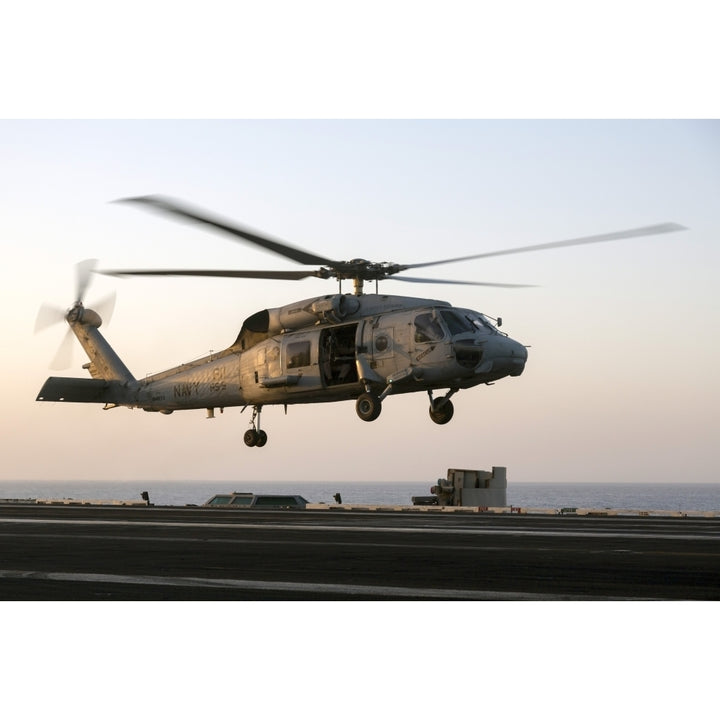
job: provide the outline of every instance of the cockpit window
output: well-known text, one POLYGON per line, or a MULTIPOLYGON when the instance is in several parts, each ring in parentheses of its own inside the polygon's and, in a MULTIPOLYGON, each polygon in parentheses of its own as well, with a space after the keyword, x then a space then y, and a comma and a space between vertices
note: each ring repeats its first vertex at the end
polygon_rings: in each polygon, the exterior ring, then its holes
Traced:
POLYGON ((452 335, 471 332, 484 334, 489 332, 496 333, 497 329, 485 316, 480 313, 458 309, 442 310, 440 312, 452 335))
POLYGON ((476 329, 480 332, 484 333, 488 332, 497 333, 498 331, 496 327, 482 314, 474 314, 468 317, 472 322, 476 329))
POLYGON ((452 335, 471 332, 478 333, 496 332, 495 327, 482 314, 475 312, 454 309, 452 310, 442 310, 441 314, 452 335))
POLYGON ((429 342, 442 340, 444 336, 444 332, 441 325, 432 313, 423 313, 415 317, 415 342, 429 342))
POLYGON ((442 310, 441 314, 452 335, 476 331, 476 328, 469 316, 461 314, 463 313, 449 310, 442 310))

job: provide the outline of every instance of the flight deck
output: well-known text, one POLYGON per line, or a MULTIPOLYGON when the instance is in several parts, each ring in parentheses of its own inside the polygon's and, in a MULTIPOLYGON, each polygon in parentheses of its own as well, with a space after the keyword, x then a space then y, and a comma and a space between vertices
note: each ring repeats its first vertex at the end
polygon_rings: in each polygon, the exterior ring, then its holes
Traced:
POLYGON ((328 505, 307 504, 304 509, 235 509, 207 506, 157 506, 135 503, 113 505, 77 502, 0 502, 0 598, 7 600, 335 600, 720 600, 720 518, 718 513, 631 513, 620 511, 565 508, 551 513, 511 507, 503 509, 328 505))

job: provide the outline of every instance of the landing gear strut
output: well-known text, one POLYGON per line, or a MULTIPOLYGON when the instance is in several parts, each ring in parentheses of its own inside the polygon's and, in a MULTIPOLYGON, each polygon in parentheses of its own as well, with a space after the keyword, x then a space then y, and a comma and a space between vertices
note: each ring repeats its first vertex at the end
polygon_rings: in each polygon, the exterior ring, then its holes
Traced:
POLYGON ((258 405, 253 407, 253 414, 251 422, 252 427, 245 432, 243 438, 245 444, 250 447, 263 447, 267 442, 267 435, 264 431, 260 429, 260 414, 263 407, 258 405))
POLYGON ((446 424, 452 419, 454 412, 454 407, 449 398, 456 393, 458 389, 452 389, 444 397, 433 399, 431 390, 428 391, 430 402, 429 414, 431 419, 437 424, 442 425, 446 424))

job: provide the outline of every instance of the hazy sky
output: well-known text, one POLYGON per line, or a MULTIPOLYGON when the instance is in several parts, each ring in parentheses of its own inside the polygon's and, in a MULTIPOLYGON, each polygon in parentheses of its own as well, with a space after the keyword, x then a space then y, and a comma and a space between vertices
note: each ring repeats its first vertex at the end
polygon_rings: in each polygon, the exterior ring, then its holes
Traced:
MULTIPOLYGON (((704 121, 257 121, 4 121, 0 181, 4 347, 1 478, 9 479, 200 479, 427 480, 428 487, 450 467, 508 466, 509 481, 715 481, 720 310, 716 276, 719 258, 720 122, 704 121), (425 393, 388 398, 376 423, 359 421, 352 402, 264 409, 263 424, 270 437, 266 448, 246 448, 241 440, 251 415, 235 407, 208 421, 204 411, 177 412, 169 416, 92 405, 35 403, 65 329, 61 325, 34 336, 34 319, 42 301, 67 307, 74 298, 74 263, 95 256, 103 267, 296 268, 290 261, 110 200, 153 192, 181 198, 326 256, 412 263, 673 221, 690 228, 674 234, 427 268, 425 276, 536 284, 540 287, 518 290, 383 282, 382 292, 442 299, 504 318, 504 331, 531 347, 525 374, 457 394, 453 422, 441 428, 429 420, 425 393)), ((86 297, 87 303, 117 290, 115 315, 103 332, 137 378, 222 348, 232 343, 245 317, 260 309, 335 291, 334 282, 311 279, 298 282, 164 278, 122 280, 98 276, 86 297)), ((84 376, 85 357, 78 344, 69 375, 84 376)))

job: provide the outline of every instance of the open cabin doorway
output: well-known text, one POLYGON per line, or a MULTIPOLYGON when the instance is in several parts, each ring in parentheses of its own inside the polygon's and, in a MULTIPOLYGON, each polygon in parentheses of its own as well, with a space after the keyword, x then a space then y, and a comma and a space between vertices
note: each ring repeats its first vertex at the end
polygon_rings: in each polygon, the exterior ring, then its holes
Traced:
POLYGON ((324 328, 321 332, 319 354, 319 360, 323 382, 327 386, 332 386, 358 382, 356 358, 357 347, 356 343, 357 323, 336 327, 324 328))

